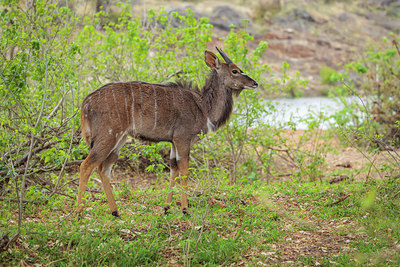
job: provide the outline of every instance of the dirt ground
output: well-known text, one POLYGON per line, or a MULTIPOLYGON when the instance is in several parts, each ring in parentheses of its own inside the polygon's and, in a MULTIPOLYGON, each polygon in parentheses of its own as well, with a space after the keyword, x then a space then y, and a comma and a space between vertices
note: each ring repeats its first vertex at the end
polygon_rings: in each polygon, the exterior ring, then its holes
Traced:
MULTIPOLYGON (((324 130, 320 130, 311 135, 306 141, 304 141, 304 136, 310 136, 305 130, 298 130, 294 132, 287 130, 281 134, 288 139, 286 148, 289 150, 297 150, 308 151, 312 154, 318 154, 324 157, 324 165, 320 168, 324 172, 332 173, 336 172, 340 173, 344 170, 351 174, 351 178, 359 180, 378 179, 383 179, 389 175, 393 175, 393 173, 386 172, 385 166, 390 165, 396 165, 400 160, 400 150, 392 148, 385 151, 377 150, 373 152, 368 152, 361 148, 356 148, 356 144, 353 140, 348 141, 348 145, 344 144, 346 141, 340 139, 336 136, 326 136, 327 132, 324 130)), ((280 168, 284 167, 289 168, 287 165, 280 165, 280 168)), ((330 179, 335 177, 324 177, 330 179)))

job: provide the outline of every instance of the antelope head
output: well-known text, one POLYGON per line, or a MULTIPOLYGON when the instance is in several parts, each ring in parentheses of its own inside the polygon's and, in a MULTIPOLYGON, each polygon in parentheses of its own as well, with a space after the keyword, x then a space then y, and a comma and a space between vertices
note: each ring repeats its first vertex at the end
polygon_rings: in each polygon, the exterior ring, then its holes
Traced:
POLYGON ((237 95, 244 89, 253 89, 257 87, 258 83, 247 75, 235 64, 232 61, 224 52, 216 47, 216 48, 222 57, 226 62, 221 62, 215 54, 209 51, 205 51, 205 59, 206 63, 211 69, 215 69, 219 75, 219 77, 222 77, 222 82, 225 87, 231 89, 234 94, 237 95))

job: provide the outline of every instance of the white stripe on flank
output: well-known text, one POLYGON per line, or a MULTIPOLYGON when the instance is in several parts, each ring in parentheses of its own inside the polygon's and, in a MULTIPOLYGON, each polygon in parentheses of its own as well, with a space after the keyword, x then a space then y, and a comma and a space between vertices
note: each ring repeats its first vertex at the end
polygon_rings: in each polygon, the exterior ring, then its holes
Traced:
POLYGON ((170 159, 175 159, 176 157, 176 150, 174 145, 172 143, 171 146, 170 159))
POLYGON ((154 111, 154 123, 152 131, 154 131, 156 129, 157 125, 157 95, 155 87, 152 84, 153 89, 155 102, 154 111))
MULTIPOLYGON (((114 87, 111 87, 112 91, 112 93, 114 104, 114 108, 116 108, 118 104, 117 103, 114 91, 114 87)), ((120 113, 118 109, 116 109, 116 112, 121 125, 122 127, 122 121, 119 113, 120 113)))
POLYGON ((134 135, 136 127, 135 125, 134 112, 135 105, 133 104, 135 104, 134 91, 132 87, 132 84, 130 83, 131 92, 132 96, 132 130, 134 135))
POLYGON ((125 106, 126 114, 126 118, 128 125, 129 123, 129 113, 127 99, 127 95, 126 88, 123 88, 124 96, 125 106))
POLYGON ((142 89, 139 83, 140 96, 141 102, 140 108, 141 106, 140 113, 140 129, 144 128, 142 127, 143 125, 143 107, 144 109, 143 104, 143 98, 142 89))
POLYGON ((174 118, 173 122, 171 126, 172 128, 175 124, 177 119, 177 109, 175 101, 174 91, 173 90, 169 91, 172 92, 173 102, 174 118))
POLYGON ((208 132, 210 132, 215 131, 215 126, 208 117, 207 119, 207 126, 208 132))

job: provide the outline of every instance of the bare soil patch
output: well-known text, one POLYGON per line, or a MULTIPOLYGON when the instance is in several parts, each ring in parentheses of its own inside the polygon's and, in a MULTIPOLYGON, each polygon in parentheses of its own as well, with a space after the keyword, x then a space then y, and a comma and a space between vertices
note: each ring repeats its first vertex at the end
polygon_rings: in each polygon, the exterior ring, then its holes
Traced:
POLYGON ((312 206, 308 203, 303 203, 297 199, 291 196, 276 195, 272 199, 274 203, 287 213, 283 217, 283 221, 281 229, 282 232, 289 233, 284 242, 277 242, 273 244, 274 250, 281 253, 267 253, 270 262, 289 264, 293 263, 303 257, 308 257, 316 259, 329 258, 331 264, 335 264, 335 258, 342 254, 347 254, 355 251, 350 243, 360 240, 365 240, 366 236, 363 232, 361 227, 351 218, 345 218, 325 220, 319 218, 311 212, 312 206), (298 212, 302 215, 293 215, 298 212))

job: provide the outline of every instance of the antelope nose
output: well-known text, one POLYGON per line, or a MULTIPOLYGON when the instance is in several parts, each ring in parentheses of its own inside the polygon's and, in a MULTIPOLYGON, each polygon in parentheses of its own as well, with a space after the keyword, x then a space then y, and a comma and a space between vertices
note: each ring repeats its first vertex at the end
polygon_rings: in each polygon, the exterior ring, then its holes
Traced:
POLYGON ((258 87, 258 83, 255 81, 254 80, 253 85, 254 87, 258 87))

